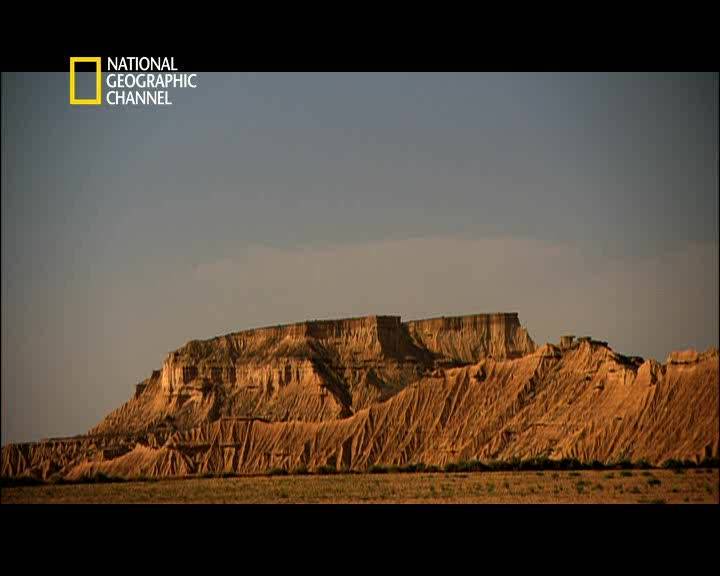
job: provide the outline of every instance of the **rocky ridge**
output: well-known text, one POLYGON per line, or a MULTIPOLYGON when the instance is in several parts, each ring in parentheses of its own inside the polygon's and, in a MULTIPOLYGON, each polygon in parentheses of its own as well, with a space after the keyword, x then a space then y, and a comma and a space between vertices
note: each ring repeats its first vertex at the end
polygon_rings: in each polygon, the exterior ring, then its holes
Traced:
POLYGON ((137 385, 134 396, 83 436, 2 447, 2 476, 78 479, 100 474, 130 478, 182 476, 213 473, 259 473, 278 467, 288 470, 326 466, 360 471, 374 465, 441 464, 463 460, 505 460, 543 457, 601 461, 699 459, 718 456, 718 350, 673 352, 665 363, 619 355, 604 342, 564 337, 559 345, 536 346, 515 314, 481 314, 403 322, 395 315, 308 322, 239 332, 203 341, 192 341, 167 356, 161 368, 137 385))

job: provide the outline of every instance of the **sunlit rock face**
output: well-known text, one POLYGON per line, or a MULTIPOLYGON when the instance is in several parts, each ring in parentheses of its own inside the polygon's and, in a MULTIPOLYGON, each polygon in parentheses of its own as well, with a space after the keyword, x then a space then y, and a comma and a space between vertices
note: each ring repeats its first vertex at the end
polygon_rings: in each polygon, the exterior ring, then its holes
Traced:
POLYGON ((559 343, 537 347, 513 312, 403 321, 395 315, 306 322, 244 331, 202 341, 192 341, 166 356, 161 368, 136 385, 133 397, 82 436, 2 447, 2 476, 78 479, 99 474, 127 477, 165 477, 215 473, 258 473, 274 468, 317 468, 325 465, 363 471, 372 465, 439 464, 462 460, 501 460, 542 457, 602 461, 643 460, 658 464, 668 459, 697 460, 718 457, 718 350, 673 352, 664 364, 614 352, 606 343, 587 338, 562 337, 559 343))
POLYGON ((486 357, 499 359, 520 357, 535 351, 535 345, 527 331, 521 326, 517 314, 513 313, 503 314, 484 314, 454 317, 446 317, 413 321, 406 323, 409 332, 417 343, 435 354, 464 362, 475 362, 486 357))

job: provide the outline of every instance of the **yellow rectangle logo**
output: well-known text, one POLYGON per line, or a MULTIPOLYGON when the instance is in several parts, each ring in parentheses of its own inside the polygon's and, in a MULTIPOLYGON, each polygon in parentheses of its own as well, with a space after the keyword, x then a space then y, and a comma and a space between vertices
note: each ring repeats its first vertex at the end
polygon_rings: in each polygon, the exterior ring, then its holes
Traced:
POLYGON ((70 57, 70 105, 100 105, 102 100, 102 80, 101 57, 70 57), (76 81, 75 64, 79 62, 86 62, 95 63, 96 67, 96 94, 94 99, 88 99, 76 98, 76 81))

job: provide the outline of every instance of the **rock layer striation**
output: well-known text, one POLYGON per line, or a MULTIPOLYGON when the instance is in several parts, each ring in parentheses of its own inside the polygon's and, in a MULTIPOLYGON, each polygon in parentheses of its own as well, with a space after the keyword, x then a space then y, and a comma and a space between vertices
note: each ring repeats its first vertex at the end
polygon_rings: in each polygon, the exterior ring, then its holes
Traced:
POLYGON ((218 473, 257 473, 279 468, 288 469, 330 467, 362 471, 373 465, 440 464, 463 460, 506 460, 538 457, 612 461, 644 459, 657 464, 667 459, 696 460, 718 456, 718 350, 673 352, 665 363, 617 354, 605 342, 563 336, 560 346, 550 344, 537 348, 515 314, 480 314, 402 322, 398 316, 378 316, 303 323, 244 331, 202 341, 192 341, 167 356, 159 370, 137 385, 134 396, 83 436, 2 447, 2 476, 77 479, 100 475, 134 478, 183 476, 218 473))

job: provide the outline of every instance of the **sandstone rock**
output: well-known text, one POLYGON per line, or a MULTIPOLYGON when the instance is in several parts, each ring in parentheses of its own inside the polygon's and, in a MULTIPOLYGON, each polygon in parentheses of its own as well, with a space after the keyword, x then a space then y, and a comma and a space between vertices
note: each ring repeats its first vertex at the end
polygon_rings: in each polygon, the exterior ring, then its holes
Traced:
POLYGON ((483 314, 468 316, 435 318, 408 322, 407 327, 414 340, 435 354, 465 362, 475 362, 484 357, 501 358, 516 358, 535 351, 535 345, 525 329, 519 323, 518 315, 514 313, 505 314, 483 314))
POLYGON ((537 348, 514 314, 493 314, 401 322, 399 317, 382 316, 304 323, 240 332, 204 341, 193 341, 168 355, 162 367, 136 387, 135 395, 84 436, 2 447, 1 476, 78 479, 99 474, 132 478, 182 476, 211 473, 258 473, 274 468, 316 468, 327 465, 362 471, 373 465, 420 463, 440 465, 463 459, 503 460, 541 456, 599 461, 689 459, 718 456, 718 350, 673 352, 665 364, 617 354, 604 343, 588 339, 537 348))

